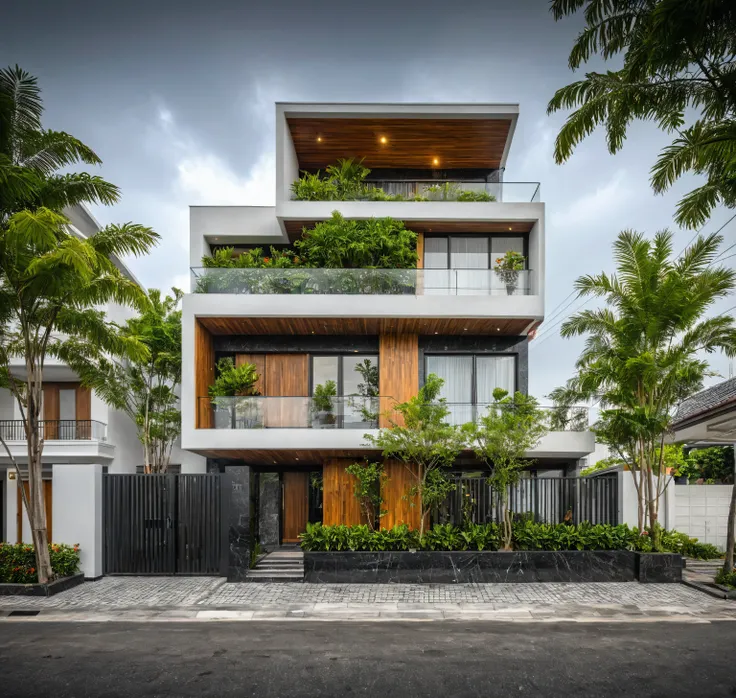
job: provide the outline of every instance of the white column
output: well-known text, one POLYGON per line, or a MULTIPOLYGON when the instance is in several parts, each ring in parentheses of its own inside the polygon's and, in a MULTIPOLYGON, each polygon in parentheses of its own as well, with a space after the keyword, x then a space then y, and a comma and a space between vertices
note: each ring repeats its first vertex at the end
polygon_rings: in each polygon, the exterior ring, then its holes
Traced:
POLYGON ((13 467, 9 466, 5 476, 5 498, 4 509, 5 513, 4 536, 5 541, 11 543, 17 543, 17 473, 13 467), (11 480, 11 472, 13 478, 11 480))
POLYGON ((626 524, 632 527, 638 526, 638 502, 636 489, 631 472, 621 469, 617 472, 618 480, 618 520, 620 524, 626 524))
POLYGON ((93 579, 103 575, 102 464, 53 464, 53 532, 54 542, 80 545, 80 567, 86 578, 93 579))

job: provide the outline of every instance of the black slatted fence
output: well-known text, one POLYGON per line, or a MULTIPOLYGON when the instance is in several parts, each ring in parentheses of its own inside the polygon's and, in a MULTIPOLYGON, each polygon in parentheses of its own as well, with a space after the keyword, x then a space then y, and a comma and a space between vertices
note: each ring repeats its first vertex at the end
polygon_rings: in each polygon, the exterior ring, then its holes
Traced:
MULTIPOLYGON (((559 523, 567 521, 571 523, 618 524, 618 481, 616 476, 602 476, 593 478, 577 477, 544 477, 523 479, 509 490, 509 507, 515 516, 525 516, 540 522, 559 523)), ((501 517, 501 509, 497 494, 484 477, 470 477, 455 474, 453 478, 457 488, 433 513, 433 521, 440 523, 450 522, 460 526, 467 521, 478 523, 499 522, 501 517)))
POLYGON ((103 481, 103 507, 106 574, 151 574, 220 575, 221 555, 221 521, 220 474, 187 475, 173 474, 160 475, 144 474, 106 474, 103 481))

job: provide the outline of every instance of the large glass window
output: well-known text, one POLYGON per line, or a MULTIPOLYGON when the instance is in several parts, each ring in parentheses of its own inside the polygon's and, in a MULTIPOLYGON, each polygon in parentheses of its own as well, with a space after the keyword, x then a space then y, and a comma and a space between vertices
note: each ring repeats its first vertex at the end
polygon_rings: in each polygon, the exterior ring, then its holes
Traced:
POLYGON ((329 421, 333 415, 336 423, 346 428, 351 426, 369 428, 377 426, 378 414, 378 355, 353 353, 344 355, 312 356, 312 396, 319 399, 312 402, 316 407, 331 406, 332 411, 323 416, 329 421))
POLYGON ((525 236, 483 235, 470 235, 426 236, 424 244, 424 266, 425 294, 445 295, 449 292, 461 295, 488 295, 496 292, 507 293, 506 286, 488 270, 497 266, 496 259, 504 256, 507 251, 512 250, 526 256, 526 240, 525 236))
POLYGON ((434 373, 444 380, 440 396, 446 399, 453 424, 461 424, 472 420, 485 411, 486 406, 493 401, 493 390, 500 387, 512 394, 516 388, 516 360, 514 356, 498 355, 427 355, 426 360, 426 374, 434 373))

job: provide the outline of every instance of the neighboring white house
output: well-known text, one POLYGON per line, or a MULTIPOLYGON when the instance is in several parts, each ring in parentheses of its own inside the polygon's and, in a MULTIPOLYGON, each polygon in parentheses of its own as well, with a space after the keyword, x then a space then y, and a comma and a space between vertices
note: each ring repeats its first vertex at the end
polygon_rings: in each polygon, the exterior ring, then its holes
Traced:
MULTIPOLYGON (((47 359, 44 370, 44 402, 42 411, 44 442, 43 463, 49 532, 53 541, 82 544, 82 566, 87 576, 94 577, 101 575, 101 561, 87 557, 96 548, 95 538, 101 536, 101 479, 103 473, 134 473, 143 464, 143 454, 134 423, 126 414, 110 407, 93 392, 80 386, 78 378, 70 368, 54 359, 47 359)), ((4 449, 0 449, 0 531, 2 540, 10 542, 31 540, 28 519, 19 507, 21 500, 15 470, 4 449)), ((27 464, 27 447, 19 407, 9 390, 0 389, 0 431, 15 459, 22 467, 27 464)), ((172 470, 187 473, 206 472, 206 459, 181 449, 178 440, 172 452, 172 470)), ((81 236, 93 234, 100 226, 86 208, 79 206, 65 212, 72 222, 72 231, 81 236)), ((110 319, 122 323, 135 313, 131 309, 112 303, 104 309, 110 319)), ((115 263, 126 276, 140 284, 123 262, 115 258, 115 263)), ((10 368, 20 374, 25 370, 21 357, 10 368)))

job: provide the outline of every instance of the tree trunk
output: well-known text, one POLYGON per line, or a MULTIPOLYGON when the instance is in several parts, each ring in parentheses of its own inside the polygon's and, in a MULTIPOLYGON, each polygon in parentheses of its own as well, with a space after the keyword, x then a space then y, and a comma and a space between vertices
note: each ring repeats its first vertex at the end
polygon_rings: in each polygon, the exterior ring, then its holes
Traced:
MULTIPOLYGON (((729 573, 733 572, 734 553, 735 533, 734 528, 736 524, 736 477, 734 477, 734 483, 730 502, 727 527, 728 526, 725 559, 723 569, 725 573, 729 573)), ((736 444, 733 445, 735 460, 735 470, 736 468, 736 444)))
MULTIPOLYGON (((42 458, 43 442, 40 437, 39 423, 42 389, 42 380, 36 368, 31 362, 27 361, 28 376, 27 381, 28 401, 26 417, 29 486, 30 492, 30 509, 28 513, 36 559, 38 579, 39 583, 46 583, 53 578, 53 572, 51 567, 42 476, 42 458)), ((23 488, 23 482, 18 484, 23 488)))

